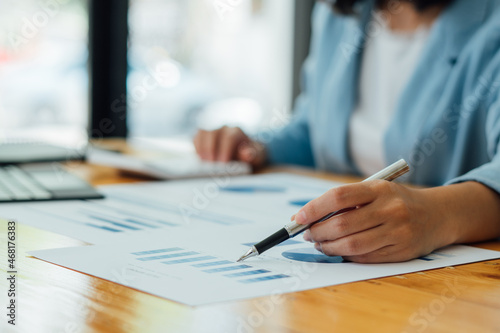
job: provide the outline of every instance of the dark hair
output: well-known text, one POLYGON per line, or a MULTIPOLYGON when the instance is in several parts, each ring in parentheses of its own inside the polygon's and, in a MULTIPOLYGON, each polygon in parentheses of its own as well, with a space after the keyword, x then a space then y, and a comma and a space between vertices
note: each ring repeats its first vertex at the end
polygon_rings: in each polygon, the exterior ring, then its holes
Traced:
MULTIPOLYGON (((418 11, 423 11, 433 6, 440 5, 445 6, 450 4, 454 0, 376 0, 376 5, 381 7, 390 1, 403 1, 413 3, 415 7, 418 11)), ((353 14, 355 5, 366 0, 339 0, 333 1, 329 0, 332 4, 334 1, 333 7, 335 10, 343 14, 353 14)))

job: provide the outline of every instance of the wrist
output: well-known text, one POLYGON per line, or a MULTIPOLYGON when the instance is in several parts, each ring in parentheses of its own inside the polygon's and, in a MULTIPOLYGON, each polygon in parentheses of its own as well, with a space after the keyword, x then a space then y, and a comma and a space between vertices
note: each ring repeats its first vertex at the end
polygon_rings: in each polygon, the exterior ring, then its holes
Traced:
POLYGON ((428 223, 432 233, 430 236, 432 240, 432 248, 439 248, 456 243, 460 237, 460 231, 459 224, 456 216, 457 212, 454 208, 450 196, 450 189, 446 187, 442 186, 438 187, 416 190, 421 193, 424 201, 424 205, 427 212, 428 223))
POLYGON ((424 190, 428 201, 432 211, 434 221, 442 226, 441 230, 442 238, 447 243, 441 246, 452 244, 477 242, 491 239, 500 236, 500 196, 489 188, 484 185, 474 181, 438 187, 424 190))

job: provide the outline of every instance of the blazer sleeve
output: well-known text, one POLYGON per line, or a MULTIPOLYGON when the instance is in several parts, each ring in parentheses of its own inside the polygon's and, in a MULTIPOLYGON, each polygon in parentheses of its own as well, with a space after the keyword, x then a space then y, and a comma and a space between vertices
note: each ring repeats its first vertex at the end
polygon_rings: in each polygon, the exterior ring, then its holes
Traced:
POLYGON ((500 194, 500 52, 498 52, 491 65, 486 71, 486 73, 492 73, 489 79, 489 85, 491 93, 491 97, 486 106, 487 110, 485 133, 487 140, 487 149, 491 159, 490 161, 474 169, 463 175, 449 181, 447 184, 451 184, 469 181, 475 181, 483 184, 500 194))
MULTIPOLYGON (((284 127, 276 131, 270 130, 260 135, 267 151, 267 156, 269 164, 293 164, 314 167, 314 162, 309 134, 309 129, 308 112, 310 108, 309 96, 304 88, 301 93, 297 98, 295 102, 294 115, 291 121, 284 127)), ((308 66, 304 66, 303 70, 308 66)))

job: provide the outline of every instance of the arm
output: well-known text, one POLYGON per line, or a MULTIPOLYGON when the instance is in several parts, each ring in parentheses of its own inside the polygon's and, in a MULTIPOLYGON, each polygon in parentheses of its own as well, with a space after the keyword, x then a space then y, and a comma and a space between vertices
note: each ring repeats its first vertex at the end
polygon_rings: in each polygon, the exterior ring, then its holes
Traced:
POLYGON ((314 163, 309 135, 309 126, 307 116, 309 108, 308 97, 304 91, 296 100, 295 117, 289 124, 282 129, 276 132, 268 131, 257 136, 257 140, 261 142, 265 147, 267 152, 267 161, 271 164, 293 164, 314 167, 314 163))
POLYGON ((434 188, 426 190, 422 190, 422 194, 426 196, 430 202, 434 202, 434 206, 441 207, 436 211, 439 215, 434 217, 433 221, 443 220, 443 224, 448 225, 445 230, 450 232, 450 243, 468 243, 492 239, 500 236, 500 195, 483 184, 473 181, 434 188))
MULTIPOLYGON (((339 255, 356 262, 392 262, 408 260, 427 254, 436 249, 450 244, 476 242, 500 237, 500 92, 498 88, 491 100, 485 103, 487 114, 485 134, 488 139, 488 150, 491 157, 490 161, 455 179, 450 180, 446 185, 427 189, 411 189, 398 184, 381 181, 367 182, 339 187, 331 190, 304 206, 296 216, 296 222, 303 224, 309 223, 332 211, 348 207, 358 208, 312 227, 304 235, 305 239, 316 243, 316 247, 329 255, 339 255)), ((493 63, 495 68, 500 69, 500 52, 497 64, 493 63)), ((500 82, 500 75, 497 71, 495 82, 500 82)))

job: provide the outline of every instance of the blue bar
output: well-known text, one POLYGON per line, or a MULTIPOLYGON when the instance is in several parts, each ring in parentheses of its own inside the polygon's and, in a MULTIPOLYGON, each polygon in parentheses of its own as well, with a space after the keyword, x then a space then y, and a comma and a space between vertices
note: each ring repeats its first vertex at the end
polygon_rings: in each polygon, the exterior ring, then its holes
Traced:
POLYGON ((167 264, 178 264, 182 263, 191 262, 201 261, 215 259, 215 257, 211 256, 205 256, 203 257, 194 257, 190 258, 182 259, 167 261, 162 262, 162 263, 167 264))
POLYGON ((275 186, 261 186, 257 185, 255 186, 233 186, 221 187, 220 189, 223 191, 233 192, 246 193, 269 192, 285 192, 287 188, 275 186))
POLYGON ((132 230, 140 230, 142 229, 138 228, 121 223, 116 222, 108 219, 92 215, 89 215, 89 217, 100 221, 110 223, 116 226, 132 230))
POLYGON ((86 223, 86 225, 101 229, 108 231, 115 232, 121 232, 121 230, 116 229, 104 226, 95 225, 91 223, 86 223))
POLYGON ((163 255, 158 256, 148 257, 137 258, 137 260, 144 261, 149 261, 162 259, 166 259, 171 258, 184 256, 191 255, 200 254, 197 252, 191 251, 193 252, 186 252, 178 253, 163 255))
POLYGON ((243 280, 238 281, 240 282, 245 283, 251 283, 277 279, 290 277, 290 276, 283 274, 278 274, 280 275, 276 275, 261 277, 243 280))
POLYGON ((227 264, 233 264, 233 262, 227 260, 223 260, 221 261, 217 261, 213 262, 203 263, 193 265, 191 266, 196 267, 200 268, 203 267, 215 266, 227 264))
POLYGON ((153 220, 153 221, 164 225, 171 226, 177 226, 179 225, 171 222, 167 222, 162 220, 153 220))
POLYGON ((229 277, 238 277, 250 275, 261 274, 265 273, 269 273, 270 271, 264 269, 260 269, 260 270, 247 271, 243 272, 228 274, 224 276, 229 277))
POLYGON ((110 221, 108 222, 116 226, 131 230, 138 231, 136 230, 141 230, 141 228, 138 228, 121 223, 110 221))
POLYGON ((131 253, 131 254, 136 255, 144 255, 160 253, 176 251, 180 250, 184 250, 182 248, 174 247, 174 248, 156 249, 157 250, 144 251, 131 253))
POLYGON ((312 200, 313 199, 309 199, 307 200, 293 200, 289 201, 289 204, 292 205, 298 206, 300 207, 305 206, 308 202, 312 200))
POLYGON ((432 258, 424 257, 421 257, 417 258, 417 259, 425 261, 431 261, 435 260, 432 258))
POLYGON ((205 270, 203 270, 203 272, 210 273, 215 273, 228 271, 235 270, 243 269, 247 268, 251 268, 251 266, 245 265, 240 265, 238 266, 232 266, 217 268, 205 270))
POLYGON ((151 225, 147 223, 138 221, 137 220, 128 218, 129 219, 125 219, 126 222, 128 222, 136 224, 147 227, 152 228, 158 228, 158 226, 151 225))

